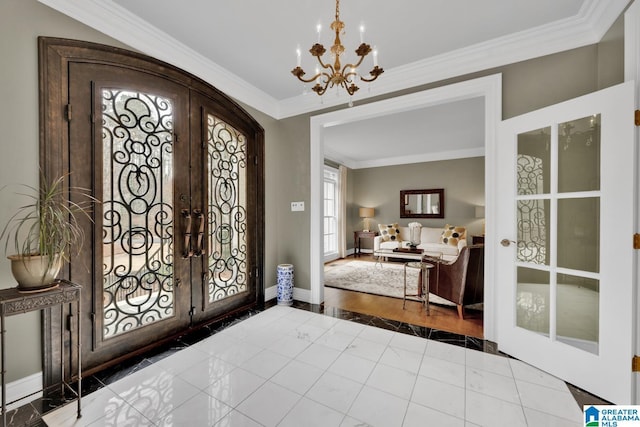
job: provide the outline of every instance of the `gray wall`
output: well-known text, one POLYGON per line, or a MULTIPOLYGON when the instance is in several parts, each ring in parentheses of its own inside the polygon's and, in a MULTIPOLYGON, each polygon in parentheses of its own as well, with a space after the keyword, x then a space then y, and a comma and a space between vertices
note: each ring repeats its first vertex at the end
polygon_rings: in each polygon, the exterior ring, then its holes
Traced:
MULTIPOLYGON (((0 123, 2 130, 0 165, 0 186, 9 183, 38 184, 38 109, 37 36, 42 35, 86 40, 123 47, 119 43, 33 0, 1 0, 0 5, 0 55, 2 62, 0 69, 0 123)), ((278 121, 248 109, 265 128, 266 168, 266 233, 265 286, 274 286, 277 263, 290 262, 296 266, 296 287, 309 290, 309 211, 289 212, 290 201, 303 201, 309 207, 309 114, 278 121)), ((503 72, 503 115, 508 117, 578 96, 622 81, 623 71, 620 28, 620 23, 602 46, 589 46, 567 52, 451 80, 457 81, 498 72, 503 72)), ((41 359, 39 315, 23 315, 9 318, 7 352, 9 367, 7 379, 11 381, 40 371, 41 359)), ((4 223, 16 206, 16 201, 0 192, 0 224, 4 223)), ((0 262, 1 287, 16 286, 10 274, 8 262, 0 262)), ((441 85, 447 82, 440 82, 395 94, 407 93, 441 85)))
MULTIPOLYGON (((353 247, 353 230, 362 229, 362 222, 358 216, 358 208, 362 206, 375 208, 375 217, 371 222, 371 229, 378 230, 377 224, 396 223, 404 227, 410 222, 418 222, 427 227, 441 227, 447 224, 467 227, 469 235, 482 233, 482 220, 475 218, 475 206, 484 206, 485 195, 484 180, 484 157, 469 158, 383 167, 357 169, 351 171, 349 178, 354 188, 353 195, 348 204, 348 215, 353 228, 347 232, 348 247, 353 247), (442 187, 445 191, 445 219, 400 219, 400 190, 434 189, 442 187)), ((371 247, 371 243, 362 240, 363 248, 371 247)))
POLYGON ((309 289, 310 252, 309 239, 310 217, 309 213, 310 199, 310 186, 309 171, 310 145, 309 116, 299 116, 279 123, 279 136, 277 144, 270 137, 271 145, 267 145, 267 150, 272 151, 273 162, 266 164, 267 174, 273 174, 273 185, 267 189, 266 198, 276 201, 277 205, 274 209, 275 216, 266 219, 267 233, 274 224, 278 230, 278 234, 267 235, 267 253, 271 250, 277 250, 277 256, 273 264, 265 263, 266 274, 265 287, 276 285, 276 268, 278 263, 292 263, 295 267, 295 286, 309 289), (290 205, 291 201, 303 201, 306 207, 303 212, 291 212, 290 205))

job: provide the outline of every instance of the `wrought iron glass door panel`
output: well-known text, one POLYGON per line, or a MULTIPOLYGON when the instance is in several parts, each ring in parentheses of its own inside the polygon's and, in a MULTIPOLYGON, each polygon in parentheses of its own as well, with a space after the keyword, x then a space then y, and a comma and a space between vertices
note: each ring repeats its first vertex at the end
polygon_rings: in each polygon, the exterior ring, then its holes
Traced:
POLYGON ((192 127, 192 135, 200 135, 200 145, 193 147, 194 152, 198 152, 199 168, 194 168, 203 179, 199 179, 201 187, 194 186, 194 206, 203 207, 194 213, 198 220, 194 227, 195 245, 192 269, 193 275, 202 277, 201 287, 193 289, 193 301, 194 321, 225 311, 234 306, 243 306, 256 298, 258 290, 254 284, 258 279, 256 260, 262 244, 259 222, 260 215, 252 215, 259 209, 261 192, 256 186, 261 171, 256 166, 261 144, 257 144, 255 130, 207 99, 192 93, 192 118, 199 117, 200 127, 192 127))
POLYGON ((102 88, 99 94, 101 101, 102 163, 102 224, 103 246, 102 250, 103 280, 103 338, 107 339, 175 315, 173 292, 174 275, 173 271, 175 222, 173 207, 173 176, 174 170, 173 153, 175 149, 173 124, 174 120, 172 100, 148 93, 111 88, 102 88))
POLYGON ((207 291, 209 303, 230 297, 247 291, 247 249, 246 222, 247 218, 246 207, 246 137, 231 126, 214 115, 207 114, 207 136, 208 212, 207 223, 209 231, 207 235, 208 252, 207 261, 207 291))

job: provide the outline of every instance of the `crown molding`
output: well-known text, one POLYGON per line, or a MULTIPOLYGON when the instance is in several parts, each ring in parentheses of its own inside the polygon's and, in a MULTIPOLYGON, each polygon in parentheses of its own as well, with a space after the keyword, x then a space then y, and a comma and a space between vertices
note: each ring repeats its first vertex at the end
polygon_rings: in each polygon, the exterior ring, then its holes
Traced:
MULTIPOLYGON (((587 0, 576 16, 545 25, 460 49, 405 65, 387 70, 370 88, 366 87, 353 97, 354 104, 361 100, 443 80, 560 52, 596 43, 600 41, 631 0, 587 0)), ((282 118, 318 110, 318 104, 326 108, 348 103, 349 96, 330 96, 321 104, 306 94, 280 101, 279 115, 282 118)))
POLYGON ((37 0, 40 2, 143 53, 179 67, 208 82, 224 93, 272 117, 277 117, 278 101, 274 98, 185 45, 110 0, 37 0))
POLYGON ((406 155, 408 156, 387 157, 378 159, 360 160, 350 158, 346 158, 338 153, 332 152, 325 147, 324 153, 326 158, 344 165, 352 169, 373 168, 378 167, 391 166, 449 160, 476 157, 485 157, 485 146, 476 148, 428 153, 406 155))
MULTIPOLYGON (((354 102, 443 80, 592 44, 597 43, 629 4, 630 0, 587 0, 576 16, 517 33, 388 70, 373 84, 364 86, 353 98, 354 102)), ((276 119, 281 119, 347 104, 350 96, 344 95, 319 97, 311 93, 280 100, 269 95, 151 25, 110 0, 37 0, 40 2, 144 53, 180 67, 210 83, 228 95, 276 119)))

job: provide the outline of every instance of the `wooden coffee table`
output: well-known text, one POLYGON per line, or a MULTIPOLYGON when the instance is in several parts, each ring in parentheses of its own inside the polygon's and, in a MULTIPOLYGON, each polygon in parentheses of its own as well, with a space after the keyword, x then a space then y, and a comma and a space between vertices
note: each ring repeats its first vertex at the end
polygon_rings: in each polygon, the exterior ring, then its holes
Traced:
POLYGON ((395 248, 394 250, 393 248, 393 252, 403 254, 411 254, 422 255, 424 251, 423 249, 411 248, 395 248))

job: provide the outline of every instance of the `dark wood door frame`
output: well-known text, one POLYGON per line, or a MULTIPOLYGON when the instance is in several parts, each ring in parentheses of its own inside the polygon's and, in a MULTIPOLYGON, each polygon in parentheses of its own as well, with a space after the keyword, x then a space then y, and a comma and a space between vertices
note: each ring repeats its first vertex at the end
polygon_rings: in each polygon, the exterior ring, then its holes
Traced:
MULTIPOLYGON (((263 266, 264 262, 264 130, 246 111, 231 99, 206 82, 174 66, 141 54, 113 47, 81 41, 43 37, 38 38, 39 53, 40 111, 40 166, 45 176, 53 177, 71 172, 70 131, 69 121, 74 119, 73 105, 69 103, 69 76, 70 64, 100 64, 133 70, 170 81, 186 89, 191 99, 199 98, 206 100, 209 110, 234 127, 242 130, 250 143, 251 182, 247 190, 252 192, 250 226, 253 231, 250 241, 251 248, 250 276, 255 289, 248 299, 222 304, 223 308, 199 313, 191 327, 195 328, 202 327, 234 312, 261 305, 264 300, 263 266)), ((46 386, 58 383, 60 379, 60 356, 62 347, 60 336, 64 334, 65 344, 71 345, 69 331, 60 330, 59 313, 48 313, 43 316, 43 381, 46 386)), ((125 355, 119 355, 98 366, 82 370, 87 374, 114 364, 166 342, 184 332, 173 332, 147 345, 125 355)), ((64 278, 72 280, 68 266, 63 273, 64 278)), ((70 367, 77 364, 77 360, 70 360, 70 367)), ((94 246, 100 238, 93 238, 94 246)), ((64 372, 73 372, 70 368, 64 372)), ((94 287, 93 283, 85 285, 94 287)))

